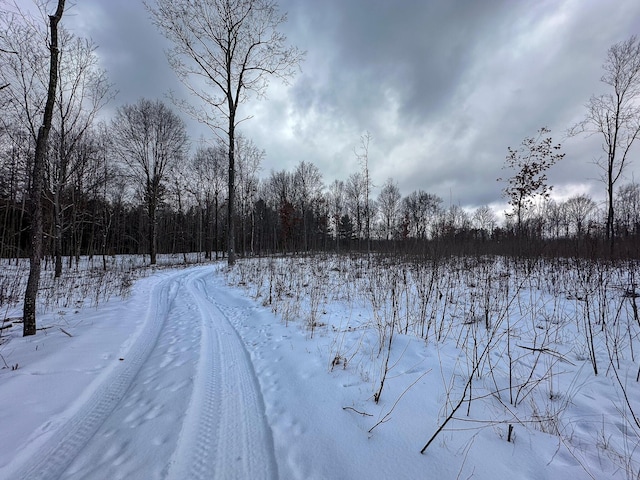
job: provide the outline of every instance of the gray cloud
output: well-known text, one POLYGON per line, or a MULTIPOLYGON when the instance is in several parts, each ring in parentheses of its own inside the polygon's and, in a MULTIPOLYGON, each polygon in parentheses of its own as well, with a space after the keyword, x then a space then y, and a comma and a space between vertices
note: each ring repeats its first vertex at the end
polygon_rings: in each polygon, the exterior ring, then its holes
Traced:
MULTIPOLYGON (((288 22, 283 26, 291 43, 308 52, 300 74, 288 86, 273 82, 264 101, 246 103, 242 108, 254 118, 242 125, 243 132, 268 152, 263 169, 292 169, 300 160, 313 161, 325 175, 325 182, 346 178, 359 168, 353 151, 365 131, 371 132, 370 165, 374 183, 381 186, 388 176, 397 180, 404 194, 419 188, 440 195, 445 201, 470 206, 500 202, 502 167, 508 146, 515 146, 542 126, 550 127, 555 140, 564 144, 567 157, 548 174, 557 192, 568 194, 588 190, 600 196, 603 186, 597 183, 598 172, 591 162, 601 154, 598 139, 563 138, 566 128, 582 118, 588 97, 603 90, 599 80, 606 51, 612 44, 640 32, 640 4, 635 0, 621 0, 614 3, 595 0, 551 0, 532 2, 456 0, 446 1, 327 0, 321 1, 282 0, 281 10, 288 13, 288 22)), ((140 2, 121 0, 79 1, 70 24, 99 43, 102 62, 120 91, 118 103, 134 101, 141 96, 160 98, 170 89, 182 91, 162 52, 168 45, 151 24, 140 2)), ((194 139, 207 131, 192 125, 194 139)))

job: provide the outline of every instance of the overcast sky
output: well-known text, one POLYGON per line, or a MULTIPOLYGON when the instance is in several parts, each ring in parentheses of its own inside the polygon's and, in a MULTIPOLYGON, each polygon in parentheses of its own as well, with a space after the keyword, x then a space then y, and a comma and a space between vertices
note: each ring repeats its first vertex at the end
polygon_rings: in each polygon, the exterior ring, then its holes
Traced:
MULTIPOLYGON (((543 126, 550 127, 554 141, 562 143, 567 157, 548 172, 557 199, 584 192, 602 199, 605 191, 593 162, 603 155, 600 138, 564 138, 567 128, 583 118, 588 97, 608 91, 600 79, 607 50, 613 44, 640 33, 640 1, 629 0, 281 0, 280 11, 288 13, 288 21, 282 28, 291 43, 308 53, 299 73, 288 86, 272 81, 266 99, 244 104, 241 113, 254 116, 240 130, 266 152, 262 176, 271 170, 292 169, 303 159, 319 166, 327 185, 335 179, 345 180, 360 168, 354 153, 365 130, 372 135, 369 158, 372 181, 379 187, 391 176, 405 195, 418 188, 439 195, 446 202, 472 208, 484 204, 500 205, 502 184, 497 181, 509 146, 515 147, 543 126)), ((64 21, 77 34, 91 37, 99 46, 99 59, 120 92, 111 108, 143 98, 164 98, 169 90, 182 90, 163 53, 168 44, 151 23, 141 0, 77 0, 64 21)), ((640 180, 640 144, 634 151, 634 164, 623 181, 640 180)), ((205 128, 189 123, 192 137, 212 136, 205 128)))

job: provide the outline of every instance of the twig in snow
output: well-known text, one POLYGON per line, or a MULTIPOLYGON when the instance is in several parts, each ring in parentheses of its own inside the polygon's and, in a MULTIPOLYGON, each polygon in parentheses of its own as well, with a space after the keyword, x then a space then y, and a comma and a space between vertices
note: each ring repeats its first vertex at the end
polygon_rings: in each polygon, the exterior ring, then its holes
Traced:
POLYGON ((367 414, 369 413, 359 411, 352 407, 347 406, 342 408, 344 409, 342 410, 351 410, 363 416, 374 416, 371 414, 367 414))
POLYGON ((570 364, 574 366, 576 365, 561 354, 555 351, 545 347, 541 348, 530 347, 522 345, 516 345, 520 348, 536 352, 545 353, 555 357, 562 361, 570 364))
POLYGON ((5 359, 3 355, 1 353, 0 356, 0 360, 1 358, 5 366, 5 368, 10 368, 5 359))
POLYGON ((419 381, 426 375, 431 372, 431 369, 428 370, 421 375, 405 389, 402 393, 396 400, 390 410, 375 424, 367 431, 370 433, 379 425, 387 421, 390 415, 394 410, 399 402, 406 393, 419 381))
POLYGON ((73 335, 71 334, 61 327, 60 326, 60 330, 65 334, 70 337, 73 337, 73 335))

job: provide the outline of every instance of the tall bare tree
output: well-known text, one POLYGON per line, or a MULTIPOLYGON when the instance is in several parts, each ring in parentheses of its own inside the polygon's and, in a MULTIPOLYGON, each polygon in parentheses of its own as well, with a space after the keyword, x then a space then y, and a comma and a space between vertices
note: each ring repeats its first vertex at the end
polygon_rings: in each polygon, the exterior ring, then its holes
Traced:
POLYGON ((166 179, 173 165, 184 159, 188 145, 188 139, 184 122, 162 102, 142 99, 133 105, 125 105, 119 108, 112 123, 111 129, 113 136, 114 150, 127 167, 128 175, 137 186, 145 203, 149 225, 148 246, 151 264, 156 264, 157 244, 157 210, 166 191, 166 179))
POLYGON ((545 233, 551 237, 557 239, 561 237, 561 235, 569 236, 569 229, 570 225, 566 202, 556 202, 553 198, 549 198, 541 204, 541 215, 544 219, 545 233))
POLYGON ((583 233, 585 224, 590 214, 596 210, 597 205, 593 199, 587 194, 580 194, 567 199, 563 206, 565 210, 569 226, 573 225, 575 228, 575 232, 578 237, 581 237, 583 233))
POLYGON ((59 58, 58 39, 58 26, 64 12, 65 0, 58 0, 57 7, 55 13, 49 16, 49 25, 50 33, 49 46, 50 58, 48 88, 42 124, 38 129, 29 200, 31 216, 31 243, 30 270, 24 298, 23 313, 23 336, 36 335, 36 302, 39 285, 43 239, 42 193, 44 185, 44 166, 46 158, 49 134, 51 127, 58 77, 58 62, 59 58))
POLYGON ((237 160, 237 173, 236 204, 239 205, 239 214, 241 221, 240 229, 241 235, 241 245, 243 255, 247 253, 247 239, 248 235, 250 239, 249 246, 249 250, 252 254, 254 250, 255 232, 255 217, 254 205, 256 198, 259 183, 258 172, 260 169, 260 165, 265 156, 265 152, 257 147, 251 140, 239 134, 236 138, 236 145, 235 149, 237 160), (250 221, 250 230, 247 234, 247 220, 250 221))
POLYGON ((366 238, 367 254, 370 254, 371 245, 371 225, 372 207, 370 199, 371 187, 372 187, 371 182, 369 168, 369 145, 372 138, 370 132, 366 131, 360 138, 361 144, 359 150, 353 150, 362 169, 362 175, 364 183, 364 224, 365 234, 366 238))
POLYGON ((629 153, 633 144, 640 134, 640 42, 635 35, 610 47, 603 68, 605 72, 601 79, 604 84, 612 88, 613 92, 591 97, 586 106, 587 112, 585 119, 570 130, 570 134, 586 133, 590 135, 596 134, 601 135, 603 140, 602 146, 606 158, 596 162, 603 172, 602 179, 606 186, 607 206, 606 235, 609 240, 611 252, 614 248, 614 225, 615 215, 614 188, 629 161, 629 153))
POLYGON ((287 250, 294 251, 294 233, 296 221, 294 204, 294 183, 293 174, 284 170, 279 171, 271 171, 269 176, 264 183, 263 193, 266 199, 267 204, 276 212, 277 218, 277 222, 273 222, 273 228, 274 250, 279 249, 285 251, 287 250))
POLYGON ((310 226, 311 221, 310 216, 322 197, 322 191, 324 187, 322 175, 319 169, 315 164, 305 161, 301 161, 297 166, 293 175, 293 190, 294 202, 299 211, 300 217, 302 221, 302 249, 307 252, 310 248, 309 242, 310 226))
POLYGON ((180 102, 188 113, 211 128, 215 134, 225 139, 228 150, 228 262, 231 266, 235 260, 234 209, 235 187, 235 130, 239 123, 250 117, 238 115, 239 105, 248 99, 251 93, 260 98, 264 96, 270 76, 286 80, 293 75, 303 55, 297 48, 286 46, 286 36, 279 31, 279 27, 286 21, 286 15, 280 15, 275 0, 156 0, 145 3, 151 14, 154 22, 165 36, 173 43, 173 48, 167 52, 169 62, 179 78, 201 104, 196 105, 180 102))
POLYGON ((416 239, 426 239, 429 233, 429 228, 432 227, 436 219, 441 212, 442 199, 436 195, 428 193, 422 190, 412 192, 402 199, 402 213, 406 222, 408 222, 408 227, 412 230, 416 239))
POLYGON ((470 216, 463 208, 456 204, 451 204, 447 210, 442 213, 441 217, 442 227, 442 234, 452 236, 462 232, 463 233, 468 231, 471 227, 471 220, 470 216))
POLYGON ((363 221, 365 205, 365 196, 366 184, 364 176, 361 172, 353 172, 348 178, 344 186, 345 200, 345 206, 351 219, 355 221, 354 230, 359 243, 362 238, 363 230, 363 221))
POLYGON ((400 213, 401 201, 401 195, 397 185, 390 177, 383 186, 378 196, 377 202, 379 207, 379 212, 382 224, 381 229, 382 235, 386 240, 390 240, 397 228, 398 218, 400 213))
POLYGON ((326 196, 329 207, 329 211, 330 221, 333 228, 333 232, 335 236, 336 246, 336 251, 339 251, 340 244, 339 227, 341 218, 345 209, 346 198, 344 181, 339 180, 334 180, 329 186, 326 196))
POLYGON ((96 46, 92 41, 76 37, 64 29, 60 33, 61 55, 59 64, 58 81, 52 137, 56 153, 50 156, 50 186, 54 217, 54 240, 55 276, 59 277, 62 272, 62 239, 65 226, 63 212, 66 207, 63 194, 72 175, 85 165, 80 164, 91 157, 77 154, 86 133, 93 124, 98 111, 116 94, 107 79, 106 72, 98 67, 98 60, 95 54, 96 46))
POLYGON ((633 182, 619 186, 615 200, 616 208, 616 223, 621 233, 625 235, 633 234, 637 235, 640 231, 640 184, 633 182))
POLYGON ((220 145, 215 146, 200 146, 196 151, 191 163, 191 169, 195 177, 194 188, 193 192, 199 205, 201 206, 203 219, 203 229, 205 233, 205 258, 212 259, 212 251, 215 252, 215 259, 219 258, 220 247, 219 242, 219 220, 220 206, 226 187, 226 182, 224 178, 226 174, 226 148, 220 145))
POLYGON ((482 205, 476 209, 472 215, 472 221, 473 227, 480 231, 483 241, 488 236, 492 235, 497 223, 496 213, 487 205, 482 205))
MULTIPOLYGON (((22 225, 29 222, 29 216, 32 212, 28 205, 31 192, 36 143, 47 103, 48 77, 50 70, 50 44, 47 11, 41 10, 42 18, 38 18, 20 9, 17 3, 0 0, 0 87, 0 107, 2 111, 0 118, 0 128, 11 143, 11 168, 19 166, 22 171, 20 177, 17 170, 12 170, 10 175, 3 176, 11 179, 11 187, 19 187, 20 194, 12 195, 13 200, 20 202, 20 213, 12 219, 15 230, 13 236, 19 240, 22 225)), ((15 251, 16 258, 21 255, 20 243, 18 240, 15 251)), ((44 165, 40 170, 44 173, 44 165)))

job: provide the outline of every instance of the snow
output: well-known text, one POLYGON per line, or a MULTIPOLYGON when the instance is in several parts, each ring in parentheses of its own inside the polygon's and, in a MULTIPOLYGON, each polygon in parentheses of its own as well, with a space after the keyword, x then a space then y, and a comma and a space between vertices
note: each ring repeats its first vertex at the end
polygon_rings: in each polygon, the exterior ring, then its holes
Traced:
MULTIPOLYGON (((598 375, 594 375, 581 320, 585 303, 563 291, 552 294, 535 278, 524 281, 495 274, 508 266, 492 266, 489 310, 493 326, 485 329, 479 283, 486 280, 476 267, 438 274, 443 300, 421 305, 416 285, 427 286, 426 272, 335 257, 311 259, 246 259, 230 272, 222 263, 150 271, 134 282, 129 295, 105 295, 97 306, 75 300, 40 311, 39 325, 50 328, 23 339, 15 327, 2 332, 0 386, 0 478, 128 479, 243 478, 319 479, 454 478, 499 479, 626 479, 639 472, 640 438, 623 393, 636 413, 640 410, 632 347, 638 348, 637 327, 616 316, 621 335, 605 337, 594 331, 598 375), (470 392, 473 401, 465 402, 423 454, 419 453, 463 395, 475 359, 480 359, 470 392), (602 342, 616 342, 622 390, 602 342), (509 370, 524 385, 516 404, 509 398, 509 370), (434 319, 425 336, 418 320, 422 314, 434 319), (513 441, 507 442, 508 425, 513 425, 513 441)), ((606 311, 629 313, 623 296, 608 293, 606 311)), ((7 309, 5 317, 19 316, 19 304, 7 309)))

